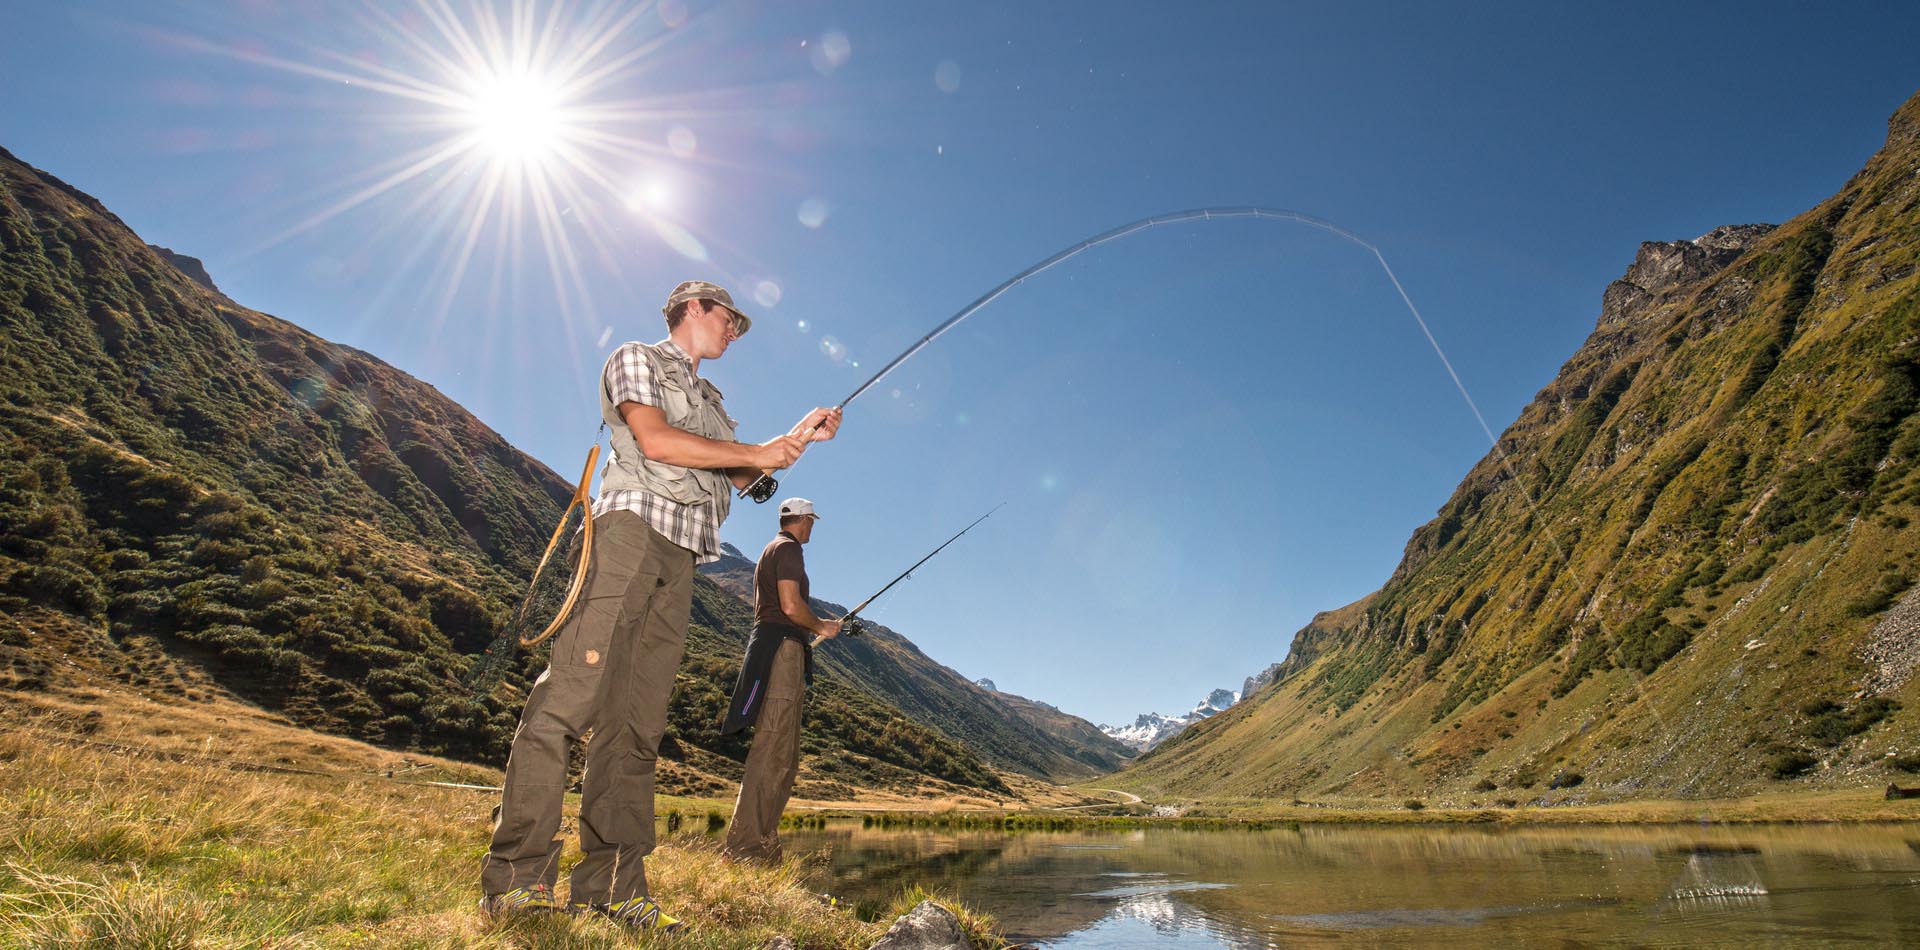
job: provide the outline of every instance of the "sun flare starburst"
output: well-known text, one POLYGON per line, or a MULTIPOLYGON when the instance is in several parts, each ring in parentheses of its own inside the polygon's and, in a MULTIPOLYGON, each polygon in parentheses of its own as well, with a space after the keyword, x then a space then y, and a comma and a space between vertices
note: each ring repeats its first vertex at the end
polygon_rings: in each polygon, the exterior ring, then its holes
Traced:
POLYGON ((712 91, 643 95, 668 43, 687 19, 649 3, 566 4, 523 0, 456 8, 446 0, 420 0, 406 11, 370 3, 356 9, 350 33, 375 45, 347 51, 318 44, 297 55, 267 53, 268 45, 175 38, 198 49, 320 80, 362 104, 382 145, 359 153, 382 155, 332 183, 316 183, 316 207, 264 242, 261 251, 352 212, 373 216, 373 231, 403 248, 400 271, 437 254, 429 279, 399 278, 435 297, 426 308, 437 330, 472 271, 490 274, 496 306, 503 273, 518 287, 523 266, 548 283, 567 329, 597 332, 586 272, 590 268, 623 284, 622 243, 637 234, 659 249, 704 262, 715 236, 696 234, 692 223, 673 217, 684 209, 690 165, 729 165, 700 149, 689 123, 711 114, 712 91))

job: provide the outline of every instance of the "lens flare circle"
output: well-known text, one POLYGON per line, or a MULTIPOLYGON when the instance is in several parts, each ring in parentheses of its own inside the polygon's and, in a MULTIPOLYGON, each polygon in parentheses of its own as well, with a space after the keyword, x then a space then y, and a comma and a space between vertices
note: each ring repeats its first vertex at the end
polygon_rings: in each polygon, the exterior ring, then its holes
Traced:
POLYGON ((704 262, 710 259, 706 247, 695 235, 678 223, 662 218, 655 218, 651 223, 657 235, 672 249, 687 259, 698 262, 704 262))
POLYGON ((674 182, 662 177, 654 177, 637 181, 626 194, 625 205, 628 210, 638 212, 650 211, 664 213, 674 209, 679 191, 674 182))
POLYGON ((817 229, 823 226, 829 216, 830 210, 828 204, 822 199, 815 197, 803 200, 798 207, 796 214, 798 221, 805 227, 809 229, 817 229))
POLYGON ((673 154, 681 158, 691 158, 696 152, 698 145, 698 139, 695 131, 681 124, 669 130, 667 138, 668 146, 673 154))
POLYGON ((818 41, 809 46, 809 59, 815 70, 822 75, 831 75, 845 65, 851 56, 852 48, 849 36, 843 31, 836 29, 830 29, 823 32, 818 41))

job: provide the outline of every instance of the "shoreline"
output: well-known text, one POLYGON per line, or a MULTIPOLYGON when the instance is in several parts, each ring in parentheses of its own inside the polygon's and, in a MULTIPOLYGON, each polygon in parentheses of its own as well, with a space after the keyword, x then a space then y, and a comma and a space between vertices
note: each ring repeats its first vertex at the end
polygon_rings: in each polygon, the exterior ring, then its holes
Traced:
POLYGON ((1439 805, 1410 808, 1404 803, 1350 801, 1288 804, 1249 799, 1184 801, 1176 805, 1146 802, 1016 810, 871 808, 852 803, 794 803, 788 814, 836 820, 885 820, 901 826, 941 826, 983 828, 999 823, 1017 830, 1078 827, 1187 828, 1335 825, 1420 826, 1474 825, 1509 827, 1588 825, 1682 825, 1708 823, 1745 825, 1874 824, 1920 823, 1920 799, 1886 799, 1883 789, 1856 788, 1777 793, 1718 799, 1650 799, 1638 801, 1501 806, 1439 805), (1177 815, 1151 815, 1154 805, 1179 809, 1177 815), (1096 807, 1120 810, 1110 814, 1085 814, 1096 807))

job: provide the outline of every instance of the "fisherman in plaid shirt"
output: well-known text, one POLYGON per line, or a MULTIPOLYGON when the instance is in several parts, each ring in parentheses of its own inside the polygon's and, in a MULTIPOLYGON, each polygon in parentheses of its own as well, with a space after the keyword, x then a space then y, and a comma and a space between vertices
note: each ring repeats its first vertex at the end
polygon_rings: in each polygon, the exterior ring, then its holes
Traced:
POLYGON ((719 358, 752 325, 724 288, 693 280, 676 286, 663 309, 670 335, 658 344, 626 343, 611 355, 602 373, 601 413, 614 435, 600 495, 593 507, 595 537, 587 586, 579 605, 556 635, 550 663, 529 694, 507 767, 498 822, 483 868, 483 913, 561 910, 554 893, 561 842, 557 839, 570 745, 592 728, 578 827, 585 856, 570 875, 569 912, 599 914, 639 928, 677 929, 679 922, 663 914, 648 892, 643 858, 654 849, 653 772, 690 615, 694 566, 719 558, 718 532, 729 511, 732 490, 795 462, 809 441, 832 439, 842 418, 838 409, 815 408, 786 434, 760 444, 737 442, 719 390, 697 373, 702 361, 719 358))

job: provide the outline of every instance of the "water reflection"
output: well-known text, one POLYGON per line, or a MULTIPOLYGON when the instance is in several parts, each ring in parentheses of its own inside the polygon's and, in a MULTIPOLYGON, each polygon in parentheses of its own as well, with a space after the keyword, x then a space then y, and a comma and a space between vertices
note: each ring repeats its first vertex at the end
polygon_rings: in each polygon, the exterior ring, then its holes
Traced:
POLYGON ((1206 915, 1162 893, 1150 893, 1128 895, 1102 918, 1059 941, 1041 941, 1040 946, 1121 948, 1175 947, 1188 948, 1227 948, 1253 945, 1222 927, 1206 915))
POLYGON ((1355 828, 1313 827, 1269 832, 963 833, 861 829, 853 826, 792 835, 790 849, 824 854, 820 886, 851 900, 882 904, 913 883, 949 893, 997 916, 1010 937, 1053 948, 1164 947, 1204 950, 1358 941, 1372 945, 1483 945, 1588 942, 1685 945, 1808 940, 1920 945, 1920 829, 1908 826, 1806 827, 1355 828))
POLYGON ((1227 887, 1231 885, 1191 881, 1168 881, 1164 875, 1146 874, 1116 874, 1121 877, 1141 877, 1155 879, 1145 883, 1129 884, 1089 893, 1081 896, 1096 898, 1110 897, 1125 898, 1153 895, 1162 895, 1173 892, 1227 887))

